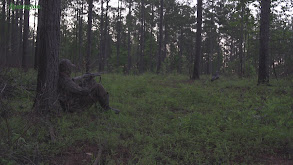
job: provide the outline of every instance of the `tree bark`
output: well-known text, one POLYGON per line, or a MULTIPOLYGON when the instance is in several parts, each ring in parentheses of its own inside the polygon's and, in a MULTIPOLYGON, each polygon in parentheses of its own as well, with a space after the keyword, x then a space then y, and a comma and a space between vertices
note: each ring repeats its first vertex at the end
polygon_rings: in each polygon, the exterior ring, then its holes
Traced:
MULTIPOLYGON (((10 52, 11 44, 11 11, 10 7, 7 7, 8 12, 7 15, 7 25, 8 23, 7 32, 6 38, 7 40, 7 46, 5 47, 6 59, 6 66, 9 66, 9 57, 11 57, 11 50, 10 52)), ((11 0, 8 0, 8 4, 11 4, 11 0)))
POLYGON ((207 66, 206 67, 207 71, 207 75, 211 74, 210 73, 210 58, 212 49, 211 51, 212 42, 212 38, 211 40, 212 33, 211 35, 212 31, 212 28, 210 28, 210 32, 209 36, 210 34, 209 41, 209 49, 207 55, 207 66))
POLYGON ((131 29, 132 31, 131 24, 132 26, 131 19, 132 21, 131 16, 132 11, 131 13, 132 0, 129 0, 129 4, 128 9, 129 7, 128 20, 128 65, 127 72, 129 75, 131 68, 132 64, 131 53, 131 29))
POLYGON ((179 44, 179 57, 178 61, 179 59, 178 63, 178 67, 177 70, 180 75, 182 72, 182 68, 181 70, 182 66, 182 62, 183 58, 182 60, 183 56, 183 29, 182 31, 183 27, 180 27, 180 31, 179 44))
POLYGON ((61 0, 51 0, 49 1, 42 1, 41 6, 42 13, 40 18, 42 21, 38 23, 39 41, 37 46, 39 46, 37 54, 41 55, 39 59, 39 63, 37 87, 37 92, 34 107, 38 112, 45 113, 56 108, 57 104, 57 94, 58 74, 59 56, 60 34, 60 30, 61 0))
POLYGON ((83 62, 82 58, 83 60, 82 53, 82 47, 83 41, 82 43, 83 39, 82 31, 83 29, 83 16, 82 18, 83 10, 83 1, 81 1, 81 9, 79 9, 79 47, 78 45, 79 50, 78 48, 79 54, 79 67, 82 68, 82 63, 83 65, 82 60, 83 62))
POLYGON ((88 16, 88 21, 87 38, 87 53, 85 58, 86 62, 86 67, 85 65, 86 71, 86 73, 89 73, 90 67, 90 60, 92 49, 91 51, 92 45, 92 12, 93 4, 93 0, 89 0, 88 3, 89 3, 88 16))
POLYGON ((220 39, 221 41, 220 36, 218 36, 217 41, 218 41, 217 56, 217 66, 216 71, 220 71, 221 66, 222 62, 221 63, 221 58, 220 55, 221 57, 221 52, 220 41, 220 39))
POLYGON ((260 29, 260 37, 259 64, 258 83, 259 84, 268 84, 269 82, 269 68, 268 64, 269 58, 269 37, 270 17, 270 6, 271 0, 262 0, 261 3, 261 10, 260 29))
MULTIPOLYGON (((29 10, 27 9, 25 9, 24 14, 24 22, 23 39, 23 45, 22 62, 22 67, 26 72, 27 68, 27 64, 28 48, 28 41, 29 25, 29 10)), ((30 5, 30 0, 25 0, 25 5, 30 5)))
POLYGON ((150 67, 151 72, 154 72, 153 67, 154 67, 153 64, 154 64, 153 59, 154 58, 153 51, 153 41, 152 43, 153 35, 154 19, 154 4, 155 3, 151 2, 151 25, 150 30, 151 28, 150 35, 150 42, 151 40, 150 45, 150 63, 151 63, 150 65, 151 69, 150 67))
POLYGON ((159 41, 158 56, 157 70, 157 74, 159 74, 161 69, 162 48, 163 32, 163 7, 164 3, 163 5, 163 0, 160 0, 160 18, 159 22, 160 20, 159 27, 159 41))
MULTIPOLYGON (((36 35, 35 37, 36 27, 36 15, 34 12, 34 18, 33 31, 33 35, 32 33, 33 37, 33 40, 32 53, 34 53, 35 47, 35 39, 36 35)), ((37 1, 35 0, 35 4, 33 5, 37 6, 37 1)))
MULTIPOLYGON (((16 51, 18 45, 16 44, 18 44, 16 39, 16 35, 15 31, 17 31, 16 14, 16 10, 12 10, 12 14, 11 21, 12 21, 11 26, 11 40, 10 40, 11 42, 10 47, 11 55, 9 56, 10 58, 10 63, 12 67, 16 67, 18 64, 17 52, 16 51)), ((12 0, 12 2, 15 6, 16 4, 15 0, 12 0)))
MULTIPOLYGON (((40 28, 42 28, 38 25, 42 25, 42 14, 43 10, 41 9, 42 8, 38 9, 38 20, 37 35, 36 40, 35 55, 34 65, 34 69, 37 70, 39 66, 39 56, 37 56, 41 54, 38 54, 38 51, 40 50, 38 50, 40 46, 39 43, 41 42, 40 39, 40 28)), ((38 4, 41 8, 43 5, 43 1, 45 0, 39 0, 39 4, 38 4)))
POLYGON ((6 28, 6 12, 5 14, 6 10, 6 0, 3 0, 2 8, 1 27, 1 38, 0 43, 1 41, 0 50, 1 56, 0 54, 1 59, 3 59, 0 63, 1 64, 5 66, 6 56, 6 44, 7 46, 5 39, 6 41, 6 32, 5 34, 6 28))
POLYGON ((103 71, 106 65, 107 68, 107 61, 108 45, 108 16, 109 4, 109 0, 107 0, 106 9, 105 20, 104 35, 104 42, 105 40, 103 51, 103 71))
POLYGON ((117 56, 116 63, 118 69, 120 64, 119 64, 120 48, 121 36, 120 38, 121 30, 121 13, 120 4, 120 0, 118 0, 118 18, 117 22, 118 20, 117 25, 117 50, 116 54, 117 52, 117 56))
POLYGON ((201 41, 202 23, 202 0, 197 0, 197 24, 196 41, 195 59, 194 62, 194 69, 192 78, 193 80, 201 78, 200 77, 200 70, 201 52, 201 45, 202 41, 201 41))
POLYGON ((244 31, 243 27, 244 29, 243 23, 244 25, 244 5, 245 5, 243 1, 244 0, 241 0, 240 4, 241 6, 241 21, 240 25, 241 23, 240 28, 240 39, 239 43, 240 41, 239 47, 240 63, 239 76, 242 77, 243 75, 243 34, 244 36, 243 31, 244 31))
MULTIPOLYGON (((19 9, 15 10, 15 26, 13 32, 14 30, 15 36, 15 40, 14 38, 15 45, 13 47, 15 55, 15 56, 14 60, 17 61, 17 67, 21 67, 22 65, 22 61, 21 63, 22 57, 22 45, 23 47, 22 39, 23 37, 21 31, 22 33, 22 20, 18 20, 21 18, 20 15, 22 13, 22 9, 19 9)), ((23 5, 23 1, 15 1, 15 4, 18 5, 23 5)))
POLYGON ((103 62, 104 50, 103 52, 104 48, 104 43, 105 45, 104 40, 104 18, 103 20, 104 16, 104 9, 103 4, 104 0, 101 0, 101 13, 100 28, 100 44, 99 48, 100 46, 99 54, 100 52, 99 59, 99 70, 100 72, 103 70, 104 60, 103 62))
POLYGON ((141 9, 140 14, 141 14, 140 19, 141 26, 140 27, 140 57, 139 68, 139 72, 142 73, 144 72, 144 41, 145 43, 144 39, 145 41, 144 36, 144 7, 145 9, 144 4, 144 0, 141 0, 141 7, 140 5, 141 9))

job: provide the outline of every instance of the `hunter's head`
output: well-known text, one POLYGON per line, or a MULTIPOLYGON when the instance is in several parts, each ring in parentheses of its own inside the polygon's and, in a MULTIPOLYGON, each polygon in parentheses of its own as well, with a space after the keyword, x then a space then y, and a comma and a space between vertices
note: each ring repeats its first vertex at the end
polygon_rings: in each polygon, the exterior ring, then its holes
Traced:
POLYGON ((70 76, 72 71, 72 67, 73 68, 77 67, 73 64, 72 64, 70 60, 66 59, 62 59, 59 64, 59 72, 62 73, 66 74, 66 75, 70 76))

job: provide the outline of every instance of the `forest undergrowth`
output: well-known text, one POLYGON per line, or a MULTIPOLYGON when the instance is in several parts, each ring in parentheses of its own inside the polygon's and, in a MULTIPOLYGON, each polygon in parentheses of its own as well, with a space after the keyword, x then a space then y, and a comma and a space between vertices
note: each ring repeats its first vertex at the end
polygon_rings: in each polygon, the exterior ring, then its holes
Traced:
POLYGON ((140 76, 116 74, 105 74, 102 78, 102 84, 110 94, 110 105, 121 110, 119 115, 109 112, 104 112, 100 106, 94 106, 82 112, 68 113, 58 110, 49 114, 50 127, 35 115, 31 115, 35 93, 37 72, 31 71, 26 73, 15 70, 11 70, 0 78, 0 113, 1 117, 0 124, 0 164, 92 164, 96 163, 107 164, 291 164, 293 153, 293 94, 293 79, 271 80, 271 86, 257 86, 255 78, 247 78, 241 79, 234 77, 223 77, 212 83, 209 76, 202 76, 200 80, 192 81, 185 75, 172 74, 168 75, 159 75, 148 73, 140 76))

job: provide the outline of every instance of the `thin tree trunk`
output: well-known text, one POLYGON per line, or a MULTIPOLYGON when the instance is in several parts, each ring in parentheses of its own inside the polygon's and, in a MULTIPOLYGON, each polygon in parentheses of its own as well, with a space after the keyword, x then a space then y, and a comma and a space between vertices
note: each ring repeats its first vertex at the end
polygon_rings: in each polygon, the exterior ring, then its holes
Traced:
POLYGON ((248 44, 248 33, 247 29, 248 21, 248 17, 246 17, 245 24, 244 37, 244 41, 243 45, 244 43, 243 48, 244 46, 243 55, 243 76, 245 76, 246 68, 245 70, 246 66, 246 58, 248 54, 248 47, 249 49, 248 44))
POLYGON ((120 48, 120 44, 121 40, 120 42, 121 36, 120 38, 121 28, 121 24, 120 20, 121 22, 121 17, 120 0, 118 0, 118 18, 117 22, 118 20, 117 25, 117 57, 116 62, 117 68, 119 68, 119 64, 120 48))
POLYGON ((5 67, 6 55, 6 32, 5 34, 6 28, 6 12, 5 14, 6 10, 6 0, 3 0, 2 9, 1 28, 1 38, 0 43, 1 41, 0 50, 1 56, 0 54, 1 59, 5 59, 1 61, 0 64, 3 64, 5 67))
POLYGON ((206 67, 207 71, 207 75, 211 74, 210 73, 210 63, 211 49, 211 34, 212 30, 210 29, 211 30, 209 36, 210 34, 209 41, 209 47, 210 45, 207 55, 207 66, 206 67))
POLYGON ((144 0, 141 0, 141 7, 140 5, 141 9, 140 14, 141 14, 140 23, 141 23, 140 30, 140 59, 139 72, 142 73, 144 72, 144 0))
POLYGON ((220 59, 221 52, 220 41, 220 39, 221 41, 220 36, 217 38, 218 42, 217 57, 217 66, 216 71, 220 71, 221 66, 222 62, 220 61, 221 57, 220 59))
POLYGON ((166 18, 166 15, 164 19, 164 25, 165 23, 164 27, 165 25, 164 32, 164 38, 163 43, 164 41, 163 46, 164 44, 164 50, 162 54, 164 54, 162 56, 162 60, 164 63, 166 56, 167 58, 167 47, 168 33, 168 26, 166 18))
POLYGON ((82 65, 83 64, 82 61, 83 61, 82 58, 83 60, 82 53, 82 48, 83 42, 82 44, 83 38, 82 40, 83 34, 82 36, 83 24, 83 16, 82 18, 83 10, 83 1, 81 1, 81 6, 82 6, 80 10, 79 8, 79 47, 78 45, 79 50, 78 48, 79 54, 79 68, 83 68, 82 65))
POLYGON ((37 54, 41 55, 39 59, 39 63, 37 87, 37 92, 35 100, 34 109, 42 113, 45 113, 51 110, 56 109, 58 96, 57 95, 58 74, 59 57, 60 35, 60 20, 61 10, 60 8, 61 4, 61 0, 51 0, 49 1, 42 1, 42 5, 41 8, 42 12, 41 17, 42 22, 38 22, 39 41, 37 46, 39 46, 37 54))
POLYGON ((259 68, 258 80, 258 84, 268 84, 269 82, 269 68, 268 64, 269 56, 269 35, 270 19, 270 5, 271 1, 269 0, 262 0, 261 3, 261 10, 260 29, 260 41, 259 68))
MULTIPOLYGON (((33 32, 33 42, 32 53, 34 53, 35 47, 35 39, 36 25, 36 15, 34 12, 34 19, 33 32)), ((36 4, 37 1, 35 0, 35 4, 33 5, 37 6, 37 2, 36 4)), ((34 58, 34 60, 35 60, 35 59, 34 58)))
POLYGON ((214 26, 214 8, 215 10, 214 4, 214 0, 211 1, 212 4, 211 4, 213 15, 211 17, 211 23, 212 21, 211 30, 210 45, 210 64, 209 71, 210 69, 210 74, 213 74, 213 62, 214 46, 214 41, 215 31, 217 31, 213 28, 214 26))
MULTIPOLYGON (((9 59, 10 56, 11 58, 11 50, 10 52, 11 46, 11 31, 12 33, 11 28, 11 11, 10 7, 7 7, 8 12, 7 25, 8 23, 7 32, 6 38, 7 40, 7 44, 5 52, 6 52, 6 65, 9 66, 10 66, 9 59)), ((8 4, 11 4, 11 0, 8 0, 8 4)))
POLYGON ((240 33, 240 43, 239 47, 240 63, 240 69, 239 76, 242 77, 243 75, 243 31, 244 31, 243 29, 244 25, 243 27, 244 19, 244 4, 243 0, 241 0, 241 18, 240 33))
POLYGON ((153 51, 153 43, 152 41, 153 35, 154 19, 154 5, 152 1, 151 3, 151 13, 152 11, 151 18, 151 25, 150 30, 151 28, 150 35, 150 63, 151 63, 150 65, 151 69, 150 67, 151 72, 154 72, 153 69, 154 66, 152 65, 154 64, 153 59, 154 58, 153 51))
POLYGON ((36 71, 39 67, 40 60, 39 55, 41 54, 38 54, 39 50, 38 50, 40 46, 39 43, 41 42, 40 39, 40 26, 38 25, 42 25, 42 11, 41 7, 43 6, 43 1, 45 0, 39 0, 39 4, 38 4, 40 7, 40 9, 38 9, 38 20, 37 35, 36 40, 35 55, 34 68, 36 71))
POLYGON ((105 21, 104 35, 104 39, 105 43, 104 42, 103 61, 103 71, 106 65, 107 68, 107 61, 108 45, 108 16, 109 4, 109 0, 107 0, 106 8, 105 21))
MULTIPOLYGON (((22 30, 22 26, 19 26, 21 22, 20 20, 19 22, 20 15, 20 11, 23 9, 18 9, 16 10, 15 11, 15 25, 14 29, 15 37, 15 46, 13 46, 14 52, 15 52, 15 56, 14 60, 16 61, 17 65, 17 67, 21 67, 21 63, 22 51, 21 52, 22 44, 22 36, 19 32, 21 28, 22 30)), ((18 5, 22 5, 23 1, 15 1, 15 4, 18 5)))
POLYGON ((196 48, 195 53, 194 68, 192 80, 199 79, 200 77, 200 70, 201 52, 201 45, 202 41, 201 41, 202 23, 202 0, 197 0, 197 24, 196 41, 196 48))
POLYGON ((181 67, 182 69, 182 65, 183 51, 183 30, 182 29, 184 28, 180 27, 180 31, 179 44, 179 57, 178 66, 177 70, 180 75, 182 72, 181 67))
POLYGON ((90 66, 90 61, 89 61, 91 56, 92 40, 92 12, 93 4, 93 0, 89 0, 88 3, 89 3, 88 16, 88 21, 87 38, 87 53, 85 58, 86 62, 86 67, 85 65, 86 71, 86 73, 89 73, 90 68, 89 64, 90 66))
POLYGON ((131 21, 132 20, 131 17, 131 12, 132 14, 131 10, 132 10, 131 8, 132 4, 132 0, 130 0, 129 2, 129 6, 128 21, 128 67, 127 72, 129 75, 131 68, 132 63, 131 56, 131 29, 132 31, 131 24, 132 24, 131 21))
MULTIPOLYGON (((16 55, 16 51, 15 47, 16 47, 18 43, 15 41, 17 41, 16 39, 16 35, 15 31, 17 31, 16 15, 16 11, 14 10, 12 10, 12 15, 11 22, 12 20, 11 29, 11 42, 10 46, 11 56, 9 56, 13 58, 10 59, 10 63, 14 68, 18 64, 18 59, 16 55), (16 58, 17 60, 15 60, 16 58)), ((12 0, 12 3, 15 5, 16 4, 15 0, 12 0)))
POLYGON ((74 54, 75 52, 75 59, 74 57, 75 62, 73 63, 77 64, 78 60, 79 53, 78 52, 79 49, 78 48, 79 44, 78 46, 78 30, 79 16, 79 12, 77 8, 77 6, 75 10, 76 10, 76 16, 75 31, 75 43, 76 45, 75 50, 74 54))
POLYGON ((231 37, 230 51, 230 61, 234 61, 234 53, 233 55, 234 51, 234 42, 232 38, 231 37))
MULTIPOLYGON (((24 14, 24 22, 23 39, 23 45, 22 62, 22 67, 26 72, 27 68, 27 64, 28 48, 28 41, 29 25, 29 10, 27 9, 25 9, 24 14)), ((30 0, 25 0, 25 5, 30 5, 30 0)))
POLYGON ((104 60, 103 62, 104 50, 103 52, 104 48, 104 43, 105 45, 104 40, 104 10, 103 3, 104 5, 104 0, 101 0, 101 13, 100 28, 100 43, 99 48, 100 46, 99 51, 99 71, 102 71, 103 70, 104 60))
POLYGON ((160 18, 159 22, 160 20, 159 29, 159 41, 158 56, 157 70, 157 74, 159 74, 161 69, 162 48, 163 32, 163 27, 162 29, 163 25, 163 0, 160 0, 160 18))

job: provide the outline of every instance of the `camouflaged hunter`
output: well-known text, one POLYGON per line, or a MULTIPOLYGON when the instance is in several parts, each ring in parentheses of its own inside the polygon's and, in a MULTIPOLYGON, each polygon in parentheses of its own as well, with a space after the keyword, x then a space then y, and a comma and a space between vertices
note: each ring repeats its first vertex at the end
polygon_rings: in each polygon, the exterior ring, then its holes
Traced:
POLYGON ((59 101, 61 106, 63 110, 71 112, 89 108, 94 104, 98 102, 104 110, 112 110, 116 112, 114 113, 119 113, 120 111, 109 106, 109 94, 104 88, 101 84, 97 83, 94 79, 95 76, 83 76, 72 78, 70 77, 72 68, 76 66, 70 62, 67 58, 60 61, 59 68, 59 78, 58 85, 59 101))

